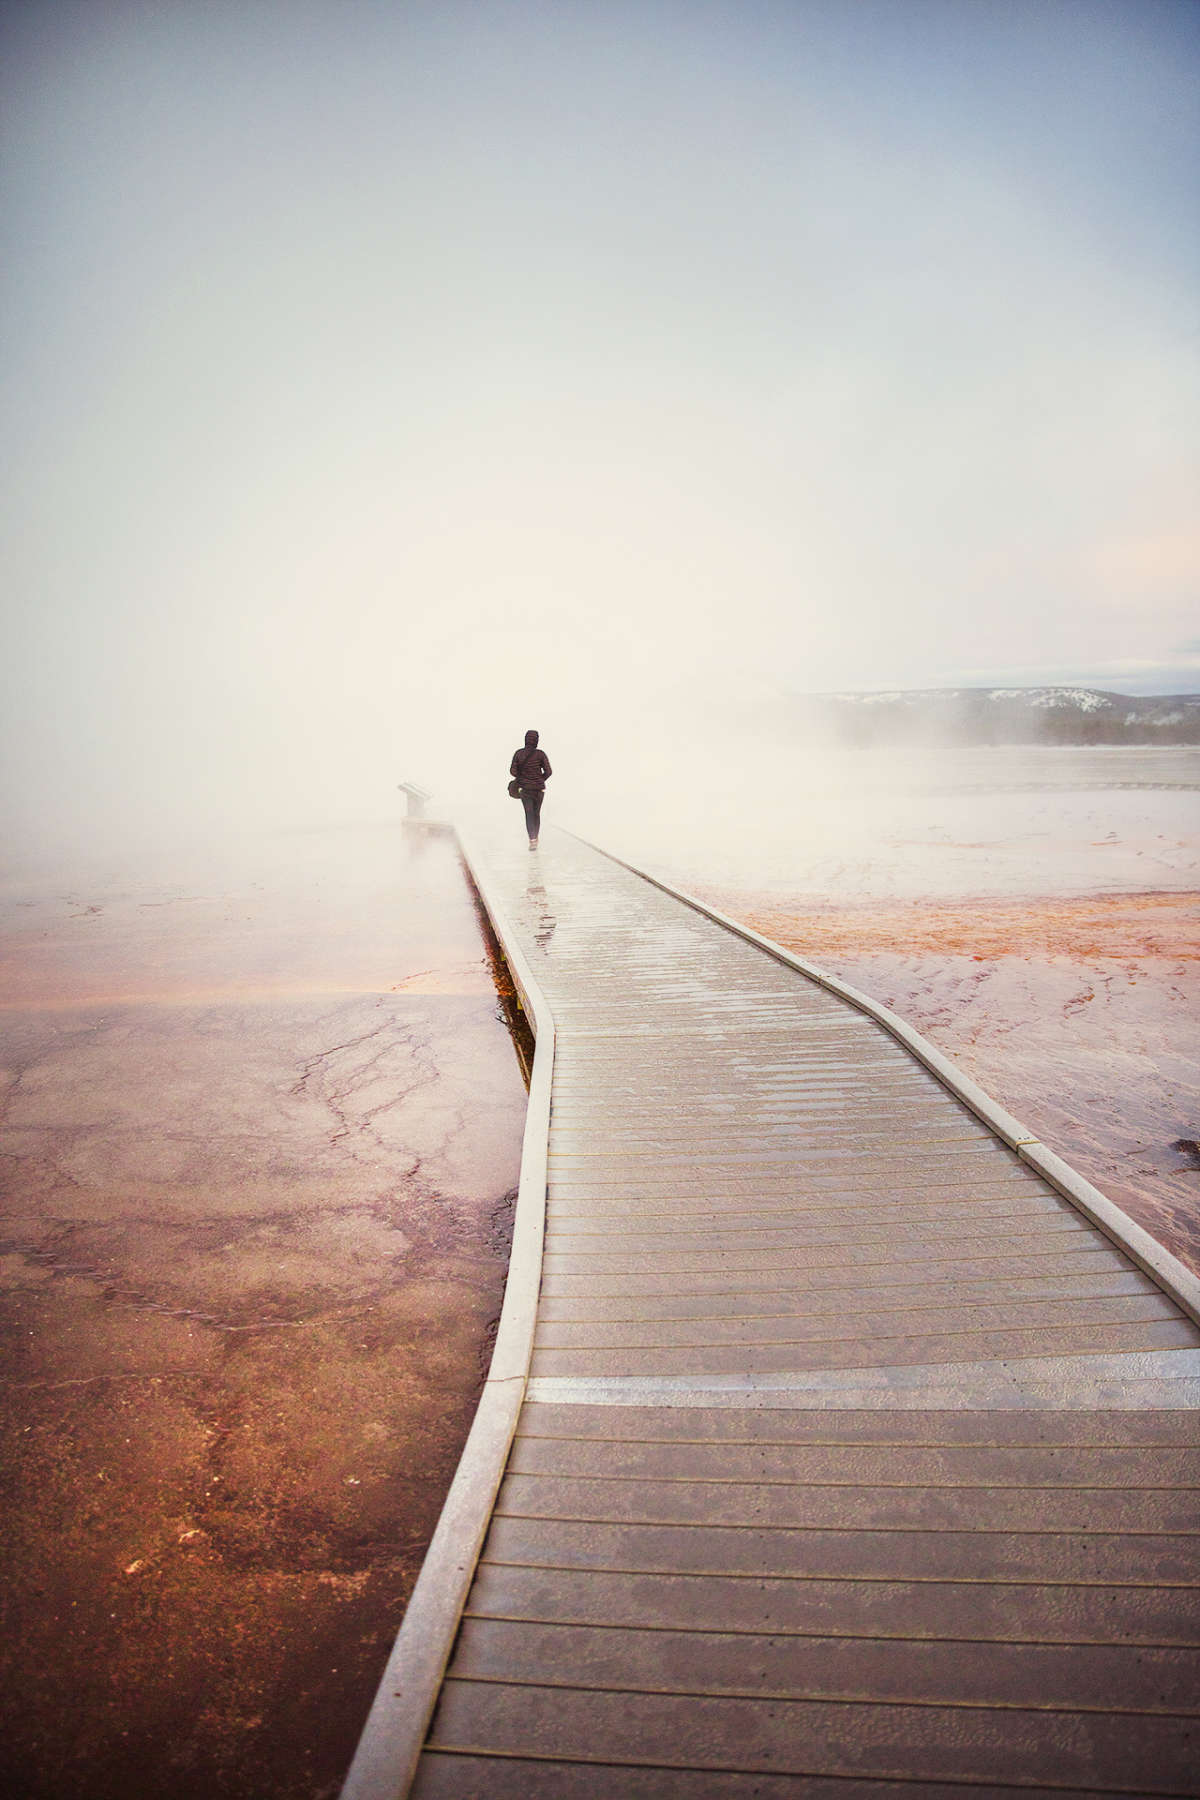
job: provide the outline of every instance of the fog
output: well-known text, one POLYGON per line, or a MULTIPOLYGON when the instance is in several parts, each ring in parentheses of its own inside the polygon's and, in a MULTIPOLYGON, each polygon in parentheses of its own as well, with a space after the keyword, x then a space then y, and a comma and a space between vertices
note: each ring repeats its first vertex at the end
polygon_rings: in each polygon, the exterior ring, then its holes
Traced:
POLYGON ((397 781, 414 778, 455 804, 502 792, 511 748, 536 724, 555 759, 554 816, 587 824, 637 790, 661 829, 750 831, 803 779, 816 811, 839 818, 837 776, 756 724, 789 692, 1084 679, 1133 693, 1196 687, 1196 106, 1200 16, 1191 4, 831 0, 830 4, 208 4, 28 4, 3 9, 5 480, 3 827, 11 850, 80 852, 395 815, 397 781))

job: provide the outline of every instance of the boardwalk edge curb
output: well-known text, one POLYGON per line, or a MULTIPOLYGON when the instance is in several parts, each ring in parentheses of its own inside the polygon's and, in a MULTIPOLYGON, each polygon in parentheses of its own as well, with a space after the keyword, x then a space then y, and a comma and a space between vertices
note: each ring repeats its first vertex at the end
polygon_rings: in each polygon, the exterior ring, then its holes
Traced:
POLYGON ((1200 1278, 1101 1192, 1020 1123, 906 1021, 868 995, 664 879, 572 832, 568 835, 742 938, 867 1014, 920 1061, 950 1091, 1071 1204, 1123 1249, 1195 1323, 1200 1324, 1200 1278))
POLYGON ((458 847, 504 953, 535 1041, 509 1268, 495 1346, 475 1418, 340 1795, 340 1800, 403 1800, 412 1783, 504 1471, 528 1380, 542 1263, 551 1082, 554 1056, 554 1020, 503 910, 482 879, 480 862, 459 830, 458 847))

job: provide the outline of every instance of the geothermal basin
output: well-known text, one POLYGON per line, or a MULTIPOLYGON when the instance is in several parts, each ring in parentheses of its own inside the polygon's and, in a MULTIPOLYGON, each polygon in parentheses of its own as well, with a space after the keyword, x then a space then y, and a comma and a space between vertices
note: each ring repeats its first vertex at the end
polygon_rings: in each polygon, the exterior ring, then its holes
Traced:
POLYGON ((407 837, 395 826, 285 835, 161 869, 28 870, 4 888, 0 955, 5 1194, 0 1242, 0 1365, 6 1555, 0 1784, 10 1796, 100 1799, 336 1795, 468 1430, 502 1298, 526 1096, 470 892, 452 841, 407 837))

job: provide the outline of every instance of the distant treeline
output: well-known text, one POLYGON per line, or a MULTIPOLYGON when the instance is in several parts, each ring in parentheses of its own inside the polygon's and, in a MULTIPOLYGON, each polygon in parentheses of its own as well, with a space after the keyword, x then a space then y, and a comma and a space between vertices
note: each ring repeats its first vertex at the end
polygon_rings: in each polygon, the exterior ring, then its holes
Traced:
POLYGON ((810 734, 851 746, 899 744, 1040 745, 1184 745, 1200 743, 1200 695, 1136 697, 1090 689, 1041 689, 1021 690, 938 690, 797 697, 797 722, 810 734))

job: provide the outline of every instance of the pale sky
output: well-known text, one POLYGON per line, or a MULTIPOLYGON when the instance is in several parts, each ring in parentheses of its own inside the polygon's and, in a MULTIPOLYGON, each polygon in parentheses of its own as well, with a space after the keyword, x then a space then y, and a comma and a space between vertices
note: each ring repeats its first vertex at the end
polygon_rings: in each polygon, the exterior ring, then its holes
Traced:
POLYGON ((701 721, 715 694, 1080 680, 1135 693, 1200 688, 1196 234, 1200 7, 1174 0, 845 0, 415 4, 27 0, 0 8, 3 158, 5 819, 14 832, 121 817, 288 811, 305 795, 336 816, 410 773, 431 780, 509 751, 532 722, 557 743, 613 740, 646 716, 691 706, 701 721))

